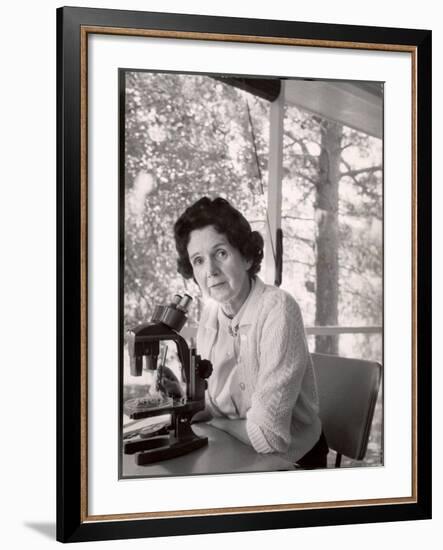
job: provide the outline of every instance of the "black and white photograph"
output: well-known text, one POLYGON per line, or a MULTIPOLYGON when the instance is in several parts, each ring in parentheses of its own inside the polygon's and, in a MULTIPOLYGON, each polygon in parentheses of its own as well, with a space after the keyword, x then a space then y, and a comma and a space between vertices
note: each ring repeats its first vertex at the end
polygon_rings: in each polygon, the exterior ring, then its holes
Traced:
POLYGON ((119 478, 130 478, 280 471, 347 468, 384 466, 383 392, 383 138, 384 82, 374 81, 330 80, 306 78, 164 72, 119 68, 119 201, 119 356, 119 478))

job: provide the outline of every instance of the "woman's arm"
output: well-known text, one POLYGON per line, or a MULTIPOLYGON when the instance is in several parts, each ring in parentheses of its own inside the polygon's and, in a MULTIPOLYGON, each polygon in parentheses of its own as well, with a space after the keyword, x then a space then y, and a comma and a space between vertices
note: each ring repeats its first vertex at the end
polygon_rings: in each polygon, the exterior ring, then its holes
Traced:
POLYGON ((247 414, 247 434, 255 450, 262 453, 287 452, 291 441, 291 425, 293 410, 301 389, 308 362, 308 352, 301 313, 298 305, 293 298, 282 292, 275 292, 264 306, 257 332, 259 338, 258 371, 258 380, 251 398, 251 407, 247 414))
POLYGON ((209 423, 210 425, 227 433, 239 440, 247 445, 252 446, 251 442, 248 435, 246 425, 246 420, 242 419, 235 420, 226 418, 213 418, 209 423))

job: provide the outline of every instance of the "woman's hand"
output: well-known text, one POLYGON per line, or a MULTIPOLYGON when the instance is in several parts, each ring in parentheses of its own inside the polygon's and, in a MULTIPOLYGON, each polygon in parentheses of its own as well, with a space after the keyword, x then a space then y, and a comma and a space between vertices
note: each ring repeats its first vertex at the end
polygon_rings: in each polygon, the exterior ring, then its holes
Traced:
POLYGON ((166 367, 162 367, 162 375, 159 381, 159 389, 164 392, 169 396, 175 398, 179 398, 183 397, 183 393, 180 382, 170 368, 166 367))
POLYGON ((205 409, 197 412, 192 418, 191 423, 207 422, 211 420, 213 418, 211 413, 210 412, 206 407, 205 409))

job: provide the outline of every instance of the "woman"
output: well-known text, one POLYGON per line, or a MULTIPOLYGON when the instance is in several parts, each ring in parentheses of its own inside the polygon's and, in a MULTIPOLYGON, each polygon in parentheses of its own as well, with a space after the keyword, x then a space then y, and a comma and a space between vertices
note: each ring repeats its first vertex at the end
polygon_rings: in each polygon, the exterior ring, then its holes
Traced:
POLYGON ((208 381, 207 402, 213 425, 228 432, 251 446, 259 453, 279 453, 306 468, 325 467, 328 449, 322 431, 318 411, 318 399, 313 369, 307 346, 302 317, 296 301, 287 293, 277 288, 263 283, 257 275, 263 256, 263 239, 257 231, 253 231, 243 215, 222 198, 211 199, 204 197, 188 208, 176 222, 174 230, 178 259, 178 271, 186 278, 193 277, 200 288, 205 302, 197 334, 197 349, 199 354, 212 362, 214 370, 208 381))

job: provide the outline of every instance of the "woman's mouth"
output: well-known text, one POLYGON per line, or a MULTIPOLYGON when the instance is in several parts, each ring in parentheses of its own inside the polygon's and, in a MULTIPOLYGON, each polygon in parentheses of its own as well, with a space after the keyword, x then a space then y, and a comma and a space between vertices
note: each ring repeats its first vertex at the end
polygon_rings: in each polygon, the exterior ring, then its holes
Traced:
POLYGON ((225 284, 225 282, 221 282, 216 284, 215 284, 210 287, 210 290, 219 288, 225 284))

